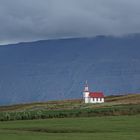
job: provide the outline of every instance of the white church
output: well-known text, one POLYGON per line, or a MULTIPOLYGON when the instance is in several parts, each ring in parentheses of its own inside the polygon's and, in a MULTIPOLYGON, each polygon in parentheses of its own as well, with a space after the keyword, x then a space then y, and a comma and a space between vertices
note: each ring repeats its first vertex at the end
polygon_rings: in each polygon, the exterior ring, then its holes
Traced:
POLYGON ((103 92, 90 92, 89 89, 87 82, 86 80, 86 82, 83 94, 84 102, 87 103, 104 103, 104 96, 103 92))

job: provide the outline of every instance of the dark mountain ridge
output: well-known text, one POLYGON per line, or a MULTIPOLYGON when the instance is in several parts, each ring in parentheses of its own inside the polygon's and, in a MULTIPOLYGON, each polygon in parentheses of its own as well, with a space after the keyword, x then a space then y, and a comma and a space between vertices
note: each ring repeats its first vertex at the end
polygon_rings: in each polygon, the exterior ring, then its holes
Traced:
POLYGON ((124 36, 125 37, 98 36, 94 38, 78 38, 50 40, 44 40, 40 41, 14 44, 8 45, 4 45, 0 46, 0 104, 22 103, 27 102, 37 101, 58 100, 76 98, 82 97, 82 93, 84 81, 88 80, 90 89, 94 91, 103 91, 107 95, 113 94, 138 93, 140 92, 140 85, 139 87, 140 79, 140 35, 136 34, 138 35, 124 36))

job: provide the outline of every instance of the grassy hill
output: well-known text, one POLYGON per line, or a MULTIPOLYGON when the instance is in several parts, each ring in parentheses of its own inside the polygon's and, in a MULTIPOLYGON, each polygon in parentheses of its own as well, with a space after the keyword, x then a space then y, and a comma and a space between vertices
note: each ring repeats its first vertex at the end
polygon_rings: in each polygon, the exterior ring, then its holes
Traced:
POLYGON ((133 105, 140 104, 140 94, 127 94, 129 95, 125 95, 109 96, 105 97, 105 103, 101 104, 85 104, 82 99, 65 100, 57 101, 40 102, 36 103, 20 104, 8 106, 0 106, 0 112, 4 112, 11 111, 9 112, 16 111, 26 111, 43 110, 66 110, 77 109, 81 109, 94 108, 92 109, 98 108, 102 108, 115 106, 120 105, 133 105))
POLYGON ((129 95, 109 96, 108 95, 105 99, 105 103, 101 104, 85 104, 82 99, 73 100, 53 101, 38 103, 22 104, 7 106, 1 106, 0 109, 0 121, 20 120, 26 120, 39 119, 58 118, 80 117, 106 116, 133 115, 140 114, 140 94, 129 94, 129 95))

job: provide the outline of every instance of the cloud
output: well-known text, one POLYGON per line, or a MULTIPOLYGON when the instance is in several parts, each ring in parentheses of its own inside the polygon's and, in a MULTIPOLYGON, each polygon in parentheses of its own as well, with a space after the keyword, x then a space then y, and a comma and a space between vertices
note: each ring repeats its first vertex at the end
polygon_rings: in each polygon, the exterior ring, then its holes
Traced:
POLYGON ((36 40, 41 39, 57 38, 76 37, 85 37, 99 35, 120 35, 132 33, 140 33, 140 0, 119 0, 115 1, 111 0, 0 0, 0 44, 4 43, 36 40))

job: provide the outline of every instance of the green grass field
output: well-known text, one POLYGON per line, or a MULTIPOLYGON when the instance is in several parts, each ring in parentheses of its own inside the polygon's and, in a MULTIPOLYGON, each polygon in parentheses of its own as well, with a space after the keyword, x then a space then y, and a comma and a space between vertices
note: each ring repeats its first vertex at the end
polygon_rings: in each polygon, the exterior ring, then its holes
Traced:
POLYGON ((121 96, 107 96, 105 99, 105 103, 101 104, 86 104, 81 100, 71 100, 57 101, 53 101, 38 103, 23 104, 7 106, 0 106, 0 140, 140 140, 140 94, 129 95, 121 96))
POLYGON ((76 118, 66 118, 56 119, 38 120, 16 121, 12 121, 0 122, 0 140, 140 140, 140 115, 132 116, 118 116, 98 117, 76 118))

